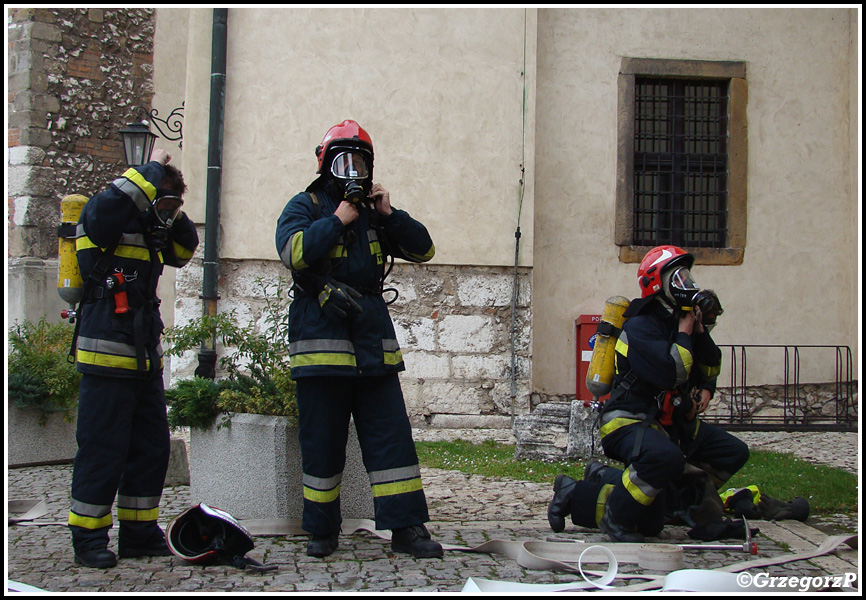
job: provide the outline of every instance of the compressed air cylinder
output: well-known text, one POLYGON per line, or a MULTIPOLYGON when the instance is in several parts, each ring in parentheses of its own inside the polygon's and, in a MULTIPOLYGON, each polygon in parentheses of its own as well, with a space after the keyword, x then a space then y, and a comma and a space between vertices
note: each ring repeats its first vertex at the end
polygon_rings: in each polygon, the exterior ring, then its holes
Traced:
POLYGON ((614 375, 615 347, 619 332, 625 320, 623 315, 631 302, 626 298, 621 296, 615 296, 607 299, 598 328, 592 354, 586 377, 586 386, 589 392, 597 399, 610 393, 614 375))
POLYGON ((82 195, 68 195, 61 202, 61 224, 59 230, 59 245, 58 292, 61 298, 70 305, 75 305, 82 299, 83 291, 83 283, 77 259, 76 250, 75 229, 81 213, 88 198, 82 195))

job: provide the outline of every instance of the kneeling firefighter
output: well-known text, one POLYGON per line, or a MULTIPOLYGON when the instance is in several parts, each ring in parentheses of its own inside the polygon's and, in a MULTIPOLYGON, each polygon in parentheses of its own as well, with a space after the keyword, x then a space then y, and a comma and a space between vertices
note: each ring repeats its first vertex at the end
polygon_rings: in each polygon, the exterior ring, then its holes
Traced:
POLYGON ((304 500, 303 529, 313 535, 306 549, 309 556, 324 557, 336 550, 341 524, 340 493, 350 417, 354 419, 363 459, 372 487, 377 530, 392 529, 392 550, 420 557, 442 557, 442 546, 431 539, 424 525, 429 518, 418 462, 398 375, 405 367, 383 293, 386 260, 395 257, 416 263, 431 260, 435 247, 425 227, 406 213, 391 206, 389 191, 373 180, 373 145, 369 134, 354 121, 346 120, 330 129, 316 150, 319 178, 288 202, 277 222, 276 247, 284 265, 292 271, 294 297, 288 314, 292 377, 297 383, 304 500))
POLYGON ((690 274, 695 258, 678 247, 666 245, 649 250, 638 267, 638 280, 642 296, 630 302, 615 348, 615 373, 611 395, 600 410, 600 435, 605 455, 623 463, 626 469, 612 482, 588 473, 584 481, 576 481, 563 475, 557 477, 548 515, 553 531, 561 531, 569 514, 576 525, 601 528, 613 542, 642 542, 645 536, 658 535, 665 523, 665 491, 682 477, 687 461, 708 474, 716 490, 748 461, 748 446, 721 429, 700 421, 695 416, 705 411, 715 391, 715 382, 721 366, 721 352, 709 334, 721 307, 715 294, 700 291, 690 274))

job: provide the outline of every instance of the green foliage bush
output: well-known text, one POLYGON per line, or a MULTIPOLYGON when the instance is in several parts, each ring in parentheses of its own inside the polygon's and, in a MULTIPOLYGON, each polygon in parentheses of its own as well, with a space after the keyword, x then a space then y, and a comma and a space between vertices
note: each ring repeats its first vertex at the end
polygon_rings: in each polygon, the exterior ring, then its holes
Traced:
POLYGON ((297 410, 295 385, 290 376, 288 332, 288 308, 287 281, 281 277, 274 285, 267 284, 264 279, 259 278, 255 281, 262 291, 266 304, 263 316, 263 331, 250 324, 243 326, 239 325, 234 311, 198 318, 187 324, 166 329, 162 339, 170 345, 167 355, 176 356, 197 348, 206 340, 219 337, 225 347, 233 349, 220 357, 220 365, 228 375, 217 382, 198 378, 179 382, 166 391, 170 422, 173 427, 186 426, 207 429, 214 425, 219 413, 250 413, 288 417, 292 425, 297 425, 297 410))
POLYGON ((8 334, 11 350, 9 357, 7 396, 16 407, 23 409, 34 409, 40 411, 40 423, 45 424, 50 413, 62 413, 65 421, 72 422, 77 405, 80 376, 74 364, 67 360, 74 330, 73 326, 67 323, 48 323, 43 316, 37 323, 25 321, 10 328, 8 334))

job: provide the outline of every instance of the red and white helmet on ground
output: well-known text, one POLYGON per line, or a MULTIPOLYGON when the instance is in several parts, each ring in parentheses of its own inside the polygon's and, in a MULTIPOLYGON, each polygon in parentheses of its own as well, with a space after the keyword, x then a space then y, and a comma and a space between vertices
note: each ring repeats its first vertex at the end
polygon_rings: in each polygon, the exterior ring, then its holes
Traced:
POLYGON ((248 531, 233 517, 227 513, 204 504, 198 504, 175 517, 168 525, 165 532, 167 544, 173 554, 186 561, 196 564, 212 564, 220 562, 235 562, 236 557, 243 558, 245 554, 254 548, 254 543, 248 531))

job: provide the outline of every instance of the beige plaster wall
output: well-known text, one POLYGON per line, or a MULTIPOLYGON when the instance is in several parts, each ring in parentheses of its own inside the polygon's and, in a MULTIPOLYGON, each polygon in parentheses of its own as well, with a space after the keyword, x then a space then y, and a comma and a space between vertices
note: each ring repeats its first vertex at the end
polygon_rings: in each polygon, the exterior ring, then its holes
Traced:
MULTIPOLYGON (((448 264, 513 265, 521 167, 526 156, 526 187, 522 207, 522 265, 532 263, 533 131, 527 133, 524 146, 524 109, 529 127, 533 124, 534 61, 530 61, 524 78, 524 48, 534 57, 535 12, 521 9, 345 9, 229 9, 220 255, 227 258, 277 259, 274 241, 275 222, 286 202, 315 178, 315 148, 331 126, 351 117, 371 134, 375 149, 375 179, 391 191, 392 202, 426 224, 437 246, 436 262, 448 264)), ((189 211, 198 222, 204 219, 207 118, 209 94, 211 10, 190 9, 190 19, 184 161, 191 185, 189 211)))
MULTIPOLYGON (((737 266, 699 266, 693 271, 700 286, 718 290, 726 312, 714 334, 720 344, 845 344, 857 349, 857 241, 849 224, 858 201, 850 183, 857 158, 848 153, 852 122, 848 98, 851 91, 849 60, 852 11, 845 9, 541 9, 539 15, 534 297, 533 377, 536 390, 551 394, 575 391, 573 322, 580 314, 599 314, 607 297, 614 295, 636 296, 636 264, 621 264, 613 241, 617 114, 617 72, 623 57, 746 61, 749 95, 748 231, 744 262, 737 266)), ((773 384, 781 378, 781 362, 763 375, 773 384)), ((750 382, 763 383, 758 364, 750 362, 750 382)), ((818 376, 812 368, 818 361, 807 361, 800 377, 818 376)))
MULTIPOLYGON (((371 134, 376 148, 376 179, 390 189, 395 206, 405 208, 428 226, 438 247, 434 264, 502 266, 513 264, 521 162, 526 166, 526 189, 521 212, 521 265, 532 267, 533 390, 545 394, 573 394, 576 384, 574 321, 580 314, 598 314, 611 294, 634 295, 636 264, 620 264, 614 238, 618 69, 623 57, 746 61, 749 96, 748 230, 744 262, 736 266, 697 266, 698 284, 718 290, 726 310, 714 337, 723 344, 841 344, 853 347, 857 365, 859 283, 857 157, 857 88, 857 12, 853 9, 614 9, 261 8, 230 9, 221 236, 221 255, 227 258, 275 260, 274 223, 286 201, 315 178, 314 149, 330 126, 345 118, 357 119, 371 134)), ((189 9, 183 167, 191 188, 186 207, 197 223, 204 220, 212 9, 189 9)), ((781 365, 750 362, 750 384, 779 383, 781 365)), ((801 376, 810 379, 818 361, 806 361, 801 376)))

